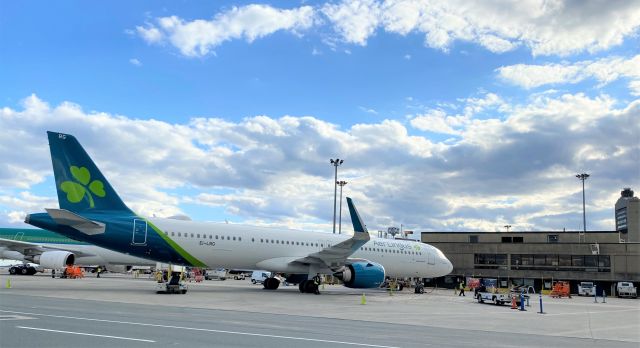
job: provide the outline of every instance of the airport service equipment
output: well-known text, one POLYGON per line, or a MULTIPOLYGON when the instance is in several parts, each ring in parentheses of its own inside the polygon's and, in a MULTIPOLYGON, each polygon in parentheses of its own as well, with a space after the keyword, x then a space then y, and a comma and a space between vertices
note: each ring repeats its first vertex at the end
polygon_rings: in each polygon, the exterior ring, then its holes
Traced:
POLYGON ((33 275, 37 273, 38 269, 35 267, 31 265, 25 264, 17 264, 19 265, 14 265, 9 268, 9 274, 14 275, 33 275))
POLYGON ((262 270, 258 271, 253 271, 252 274, 251 279, 251 283, 256 284, 262 284, 267 278, 271 277, 271 272, 270 272, 262 270))
POLYGON ((617 291, 618 297, 622 297, 637 298, 637 288, 633 286, 633 282, 618 282, 617 285, 616 289, 617 291))
POLYGON ((174 273, 171 278, 167 283, 163 280, 158 281, 156 285, 156 293, 161 294, 159 293, 174 294, 186 294, 188 289, 187 284, 182 280, 180 275, 174 273))
POLYGON ((594 294, 594 286, 593 282, 580 282, 578 286, 578 295, 581 296, 593 296, 594 294))
POLYGON ((223 268, 217 268, 219 269, 211 270, 207 270, 205 275, 205 279, 208 280, 213 280, 217 279, 223 281, 227 279, 227 270, 223 268))
POLYGON ((496 305, 503 305, 503 304, 511 301, 511 297, 509 293, 504 293, 484 291, 478 291, 476 294, 476 298, 479 303, 483 303, 486 301, 492 302, 496 305))

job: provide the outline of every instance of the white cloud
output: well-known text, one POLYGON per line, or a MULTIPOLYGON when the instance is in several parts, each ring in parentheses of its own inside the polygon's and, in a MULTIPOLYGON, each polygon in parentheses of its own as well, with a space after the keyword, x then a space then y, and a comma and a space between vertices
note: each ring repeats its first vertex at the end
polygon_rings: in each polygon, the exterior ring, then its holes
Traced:
POLYGON ((421 0, 346 0, 336 3, 330 2, 314 7, 306 6, 290 9, 280 9, 265 5, 251 5, 236 7, 216 15, 210 20, 197 19, 189 21, 175 16, 157 18, 155 23, 136 27, 137 33, 146 41, 153 44, 168 41, 187 56, 203 56, 226 40, 243 39, 249 42, 282 30, 300 34, 309 28, 322 33, 321 27, 331 26, 339 38, 330 37, 321 40, 335 49, 338 39, 347 43, 366 46, 368 40, 379 30, 403 36, 415 33, 424 35, 424 45, 447 52, 455 41, 473 42, 495 53, 503 53, 521 46, 527 47, 535 55, 557 55, 564 56, 587 51, 591 53, 608 49, 622 43, 625 38, 636 34, 640 25, 640 6, 633 0, 616 1, 596 0, 592 1, 534 0, 507 2, 473 2, 461 0, 435 1, 421 0))
POLYGON ((129 60, 130 64, 134 65, 135 66, 141 66, 142 64, 138 59, 134 58, 133 58, 129 60))
POLYGON ((309 6, 304 6, 290 10, 286 9, 279 9, 266 5, 251 4, 243 7, 234 7, 228 11, 217 14, 213 19, 188 21, 176 16, 157 18, 156 24, 150 24, 146 27, 136 27, 138 33, 149 43, 158 43, 166 40, 179 49, 182 54, 191 57, 207 55, 213 49, 225 41, 236 39, 244 39, 247 43, 282 30, 296 33, 311 27, 314 21, 314 9, 309 6))
MULTIPOLYGON (((594 79, 603 85, 611 82, 620 78, 629 78, 636 79, 640 78, 640 55, 636 55, 635 57, 627 59, 619 57, 611 57, 603 58, 593 61, 589 60, 572 63, 566 62, 541 65, 535 65, 519 64, 501 67, 496 70, 500 78, 508 82, 528 89, 550 84, 558 84, 577 83, 589 79, 594 79)), ((630 84, 630 89, 633 89, 633 84, 630 84)))
POLYGON ((628 86, 630 90, 631 95, 636 96, 640 96, 640 80, 634 80, 629 82, 628 86))
POLYGON ((347 42, 358 44, 364 46, 368 38, 372 35, 379 24, 381 15, 379 3, 373 0, 358 0, 343 2, 339 4, 326 4, 322 7, 322 11, 336 27, 336 29, 347 42))
POLYGON ((506 110, 506 105, 502 99, 497 95, 493 93, 487 93, 481 98, 468 98, 460 100, 463 104, 462 106, 456 105, 443 105, 450 109, 456 110, 462 108, 462 114, 449 115, 446 111, 441 108, 428 110, 426 113, 415 116, 411 116, 410 123, 412 127, 423 131, 427 131, 444 134, 459 135, 462 133, 462 129, 468 126, 477 115, 489 110, 498 111, 502 112, 506 110))
POLYGON ((137 32, 147 43, 154 44, 160 43, 164 38, 163 33, 157 28, 152 25, 147 25, 147 27, 137 26, 136 29, 137 32))
MULTIPOLYGON (((233 221, 242 220, 261 224, 331 230, 333 189, 333 169, 328 163, 328 158, 345 158, 338 175, 348 181, 344 194, 353 197, 372 231, 401 223, 418 229, 447 230, 474 229, 491 230, 508 222, 523 229, 576 229, 581 221, 581 187, 572 175, 581 169, 590 172, 588 209, 591 228, 613 229, 612 199, 623 186, 640 187, 640 178, 637 174, 640 128, 640 100, 625 103, 603 95, 593 98, 581 94, 541 95, 527 104, 507 105, 497 94, 485 94, 459 100, 457 119, 443 114, 443 129, 452 129, 458 135, 453 142, 438 142, 426 136, 413 135, 401 122, 391 120, 359 124, 346 129, 310 116, 250 117, 234 122, 213 118, 196 118, 176 124, 152 120, 143 120, 100 112, 86 112, 78 105, 66 102, 52 107, 34 95, 26 98, 19 110, 0 108, 0 157, 6 170, 0 171, 0 224, 16 223, 24 213, 41 211, 56 204, 56 198, 33 193, 38 183, 52 179, 45 129, 75 134, 125 201, 135 210, 146 215, 168 216, 183 213, 194 216, 192 206, 222 208, 233 221), (143 137, 131 135, 154 134, 143 137)), ((349 226, 346 209, 342 220, 349 226)), ((212 218, 205 215, 193 217, 200 220, 212 218)))

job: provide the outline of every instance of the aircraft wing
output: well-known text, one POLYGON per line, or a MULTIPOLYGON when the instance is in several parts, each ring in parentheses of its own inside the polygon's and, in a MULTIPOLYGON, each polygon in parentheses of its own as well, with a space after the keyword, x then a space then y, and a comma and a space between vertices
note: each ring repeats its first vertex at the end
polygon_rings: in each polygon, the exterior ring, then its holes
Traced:
POLYGON ((40 244, 8 239, 0 238, 0 250, 15 251, 19 252, 24 255, 38 255, 43 253, 43 252, 56 250, 72 252, 75 255, 79 257, 90 256, 96 256, 89 253, 83 252, 76 250, 70 250, 62 248, 58 248, 47 246, 40 244))
POLYGON ((354 229, 354 233, 353 237, 337 244, 325 248, 320 251, 316 252, 295 260, 292 262, 307 264, 315 264, 328 267, 332 269, 336 269, 345 265, 350 256, 366 243, 370 240, 370 236, 355 207, 351 199, 347 196, 347 201, 354 229))

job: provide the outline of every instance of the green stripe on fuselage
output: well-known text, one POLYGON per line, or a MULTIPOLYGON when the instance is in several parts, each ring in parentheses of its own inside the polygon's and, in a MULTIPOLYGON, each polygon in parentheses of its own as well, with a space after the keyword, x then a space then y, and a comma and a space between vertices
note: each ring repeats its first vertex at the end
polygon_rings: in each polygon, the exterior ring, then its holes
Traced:
POLYGON ((191 266, 196 267, 201 267, 203 268, 208 266, 196 258, 185 250, 179 245, 171 239, 156 226, 151 222, 147 219, 144 219, 150 227, 170 246, 184 259, 189 262, 191 266))
POLYGON ((81 245, 90 245, 87 243, 75 240, 69 238, 54 232, 48 230, 40 229, 16 228, 0 228, 0 238, 25 242, 31 243, 50 244, 58 244, 81 245))

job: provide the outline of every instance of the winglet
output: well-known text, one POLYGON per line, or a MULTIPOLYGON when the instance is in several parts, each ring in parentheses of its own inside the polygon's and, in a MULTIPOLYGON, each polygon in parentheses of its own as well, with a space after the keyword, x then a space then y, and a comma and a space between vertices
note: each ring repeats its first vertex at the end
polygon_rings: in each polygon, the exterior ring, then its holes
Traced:
POLYGON ((367 229, 350 197, 346 197, 352 222, 355 233, 368 233, 367 229))

